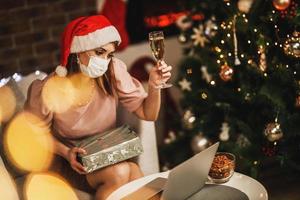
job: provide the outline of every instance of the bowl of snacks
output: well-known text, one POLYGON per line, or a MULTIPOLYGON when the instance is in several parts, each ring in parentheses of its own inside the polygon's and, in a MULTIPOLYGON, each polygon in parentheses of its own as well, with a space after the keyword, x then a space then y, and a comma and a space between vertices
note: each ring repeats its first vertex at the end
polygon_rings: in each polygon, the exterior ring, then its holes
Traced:
POLYGON ((232 176, 234 172, 235 168, 235 157, 233 154, 225 152, 217 152, 215 156, 208 175, 209 180, 210 180, 214 183, 224 183, 228 181, 232 176))

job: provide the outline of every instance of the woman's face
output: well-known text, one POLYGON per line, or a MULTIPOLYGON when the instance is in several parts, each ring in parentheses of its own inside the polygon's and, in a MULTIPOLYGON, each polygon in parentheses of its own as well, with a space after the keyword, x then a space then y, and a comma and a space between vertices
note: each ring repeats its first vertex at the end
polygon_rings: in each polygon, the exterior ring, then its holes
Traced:
POLYGON ((115 43, 109 43, 107 44, 102 46, 98 48, 91 50, 79 53, 78 56, 80 60, 80 62, 86 66, 87 66, 90 58, 88 57, 91 56, 97 56, 104 59, 109 59, 114 56, 113 55, 116 49, 116 47, 115 43))

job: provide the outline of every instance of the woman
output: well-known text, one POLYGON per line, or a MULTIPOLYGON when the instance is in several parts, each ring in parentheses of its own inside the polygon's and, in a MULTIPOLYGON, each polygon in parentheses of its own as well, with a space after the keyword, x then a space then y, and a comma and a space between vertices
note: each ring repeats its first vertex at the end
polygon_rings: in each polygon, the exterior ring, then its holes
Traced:
POLYGON ((58 172, 68 180, 75 187, 87 190, 90 188, 96 189, 96 199, 106 199, 108 195, 122 185, 140 177, 143 175, 139 167, 133 162, 126 161, 86 174, 84 168, 76 159, 77 153, 85 153, 84 149, 74 147, 74 141, 111 129, 115 127, 117 102, 119 102, 128 110, 134 113, 141 119, 153 121, 157 119, 160 107, 160 89, 156 88, 160 83, 168 80, 171 75, 170 71, 171 67, 163 63, 159 66, 152 69, 149 75, 148 88, 148 95, 144 90, 140 82, 128 74, 125 64, 121 61, 113 57, 116 47, 120 44, 121 40, 118 32, 104 16, 100 15, 95 16, 81 17, 70 22, 65 29, 62 39, 61 60, 60 66, 56 67, 56 73, 51 74, 43 81, 37 80, 33 82, 28 91, 28 97, 24 109, 38 116, 52 128, 55 144, 55 153, 64 159, 57 161, 59 157, 53 162, 54 170, 58 172), (64 112, 57 112, 49 108, 45 103, 45 99, 42 98, 46 83, 52 78, 57 76, 68 76, 77 73, 76 80, 70 78, 79 93, 78 97, 85 96, 89 98, 84 98, 64 112), (61 167, 57 170, 58 162, 60 162, 61 167), (68 160, 68 164, 64 163, 68 160))

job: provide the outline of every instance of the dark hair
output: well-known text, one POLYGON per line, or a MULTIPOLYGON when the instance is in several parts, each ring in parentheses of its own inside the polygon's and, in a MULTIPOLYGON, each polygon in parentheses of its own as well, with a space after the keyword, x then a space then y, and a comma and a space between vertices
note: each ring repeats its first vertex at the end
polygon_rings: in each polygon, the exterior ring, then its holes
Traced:
MULTIPOLYGON (((107 95, 114 96, 116 95, 115 90, 116 86, 116 82, 113 68, 112 66, 113 62, 111 61, 109 64, 108 69, 103 76, 99 77, 100 78, 95 78, 97 84, 100 89, 107 95)), ((74 53, 69 55, 68 60, 67 66, 68 72, 70 74, 80 73, 80 68, 78 63, 77 62, 77 55, 74 53)))

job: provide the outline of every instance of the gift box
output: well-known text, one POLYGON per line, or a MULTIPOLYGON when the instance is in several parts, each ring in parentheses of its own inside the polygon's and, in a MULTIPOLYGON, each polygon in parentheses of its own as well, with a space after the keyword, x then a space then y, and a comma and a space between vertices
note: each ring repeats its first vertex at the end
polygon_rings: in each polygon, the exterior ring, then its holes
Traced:
POLYGON ((141 154, 143 150, 140 138, 137 135, 128 125, 124 125, 117 128, 106 132, 89 137, 76 143, 76 146, 82 148, 86 150, 87 154, 79 154, 78 159, 82 164, 85 168, 86 172, 89 173, 101 168, 132 158, 141 154))

